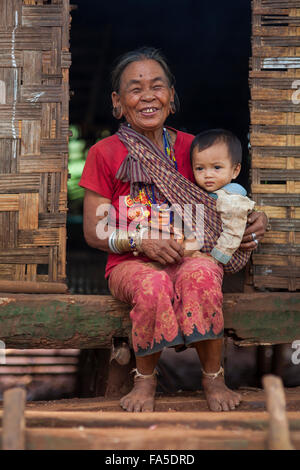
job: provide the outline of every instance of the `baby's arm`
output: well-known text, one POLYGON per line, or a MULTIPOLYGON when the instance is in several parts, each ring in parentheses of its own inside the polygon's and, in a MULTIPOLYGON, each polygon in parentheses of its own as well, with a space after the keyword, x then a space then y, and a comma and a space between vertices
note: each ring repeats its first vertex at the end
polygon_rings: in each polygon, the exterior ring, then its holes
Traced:
POLYGON ((216 210, 220 213, 222 221, 222 232, 215 246, 211 252, 211 255, 217 260, 223 264, 227 264, 230 260, 233 254, 239 247, 246 227, 248 214, 254 208, 255 202, 250 200, 249 198, 240 194, 230 194, 222 188, 216 192, 218 198, 216 204, 216 210))

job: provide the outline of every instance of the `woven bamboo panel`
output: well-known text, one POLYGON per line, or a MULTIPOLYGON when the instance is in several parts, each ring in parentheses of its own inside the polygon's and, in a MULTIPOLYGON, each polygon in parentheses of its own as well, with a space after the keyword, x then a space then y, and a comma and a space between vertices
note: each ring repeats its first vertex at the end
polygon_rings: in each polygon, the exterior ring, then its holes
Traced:
POLYGON ((67 186, 68 169, 67 171, 69 116, 69 69, 70 65, 69 40, 69 0, 0 0, 0 292, 4 288, 17 292, 28 291, 28 285, 34 286, 35 292, 65 292, 67 186))
POLYGON ((252 197, 260 208, 268 215, 272 230, 268 232, 253 256, 253 279, 255 287, 262 288, 285 289, 292 291, 300 289, 300 4, 299 0, 252 0, 252 57, 250 61, 250 80, 251 100, 250 104, 251 124, 250 134, 252 165, 251 175, 252 181, 252 197))

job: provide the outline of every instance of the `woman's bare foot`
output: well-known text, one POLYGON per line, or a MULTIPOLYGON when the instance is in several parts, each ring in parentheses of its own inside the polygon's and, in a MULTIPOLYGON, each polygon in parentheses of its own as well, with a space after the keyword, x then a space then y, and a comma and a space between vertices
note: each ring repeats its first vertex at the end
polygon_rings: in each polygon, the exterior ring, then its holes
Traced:
POLYGON ((156 375, 151 376, 146 378, 137 376, 134 379, 134 386, 131 392, 125 396, 120 400, 120 404, 123 409, 129 412, 152 412, 154 409, 154 400, 156 389, 157 384, 157 380, 156 375))
POLYGON ((202 380, 202 384, 203 388, 206 398, 208 406, 211 411, 227 411, 234 410, 240 403, 242 398, 238 393, 234 392, 226 387, 223 376, 216 377, 215 379, 208 377, 203 376, 202 380))

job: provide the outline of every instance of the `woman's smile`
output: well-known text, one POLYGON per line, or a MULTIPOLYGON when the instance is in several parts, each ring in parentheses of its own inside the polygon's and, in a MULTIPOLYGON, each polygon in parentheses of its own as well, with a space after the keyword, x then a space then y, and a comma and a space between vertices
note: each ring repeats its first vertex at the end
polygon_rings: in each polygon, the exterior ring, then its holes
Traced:
POLYGON ((153 107, 146 107, 148 108, 144 108, 140 111, 143 115, 150 116, 152 117, 158 110, 157 108, 153 107))
POLYGON ((155 107, 146 107, 148 108, 144 108, 139 111, 140 114, 147 119, 149 118, 156 117, 158 113, 159 109, 155 107))

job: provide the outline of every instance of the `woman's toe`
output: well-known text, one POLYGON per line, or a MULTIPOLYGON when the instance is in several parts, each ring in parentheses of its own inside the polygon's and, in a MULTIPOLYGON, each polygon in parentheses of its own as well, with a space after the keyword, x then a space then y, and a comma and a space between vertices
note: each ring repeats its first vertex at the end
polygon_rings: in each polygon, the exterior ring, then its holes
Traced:
POLYGON ((235 401, 235 405, 238 406, 242 400, 242 397, 238 394, 236 394, 235 401))
POLYGON ((154 409, 154 401, 152 400, 148 400, 143 404, 142 411, 145 412, 152 412, 154 409))
POLYGON ((140 412, 142 407, 141 403, 138 401, 134 404, 134 412, 140 412))
POLYGON ((129 401, 131 401, 128 398, 124 397, 124 398, 120 400, 120 405, 124 410, 128 410, 129 401))
POLYGON ((132 400, 130 400, 127 406, 127 411, 130 412, 134 412, 135 410, 134 411, 135 406, 135 402, 132 400))
POLYGON ((223 401, 222 404, 222 410, 225 411, 229 411, 229 407, 226 401, 223 401))
POLYGON ((119 403, 120 403, 120 405, 124 410, 125 408, 125 404, 123 399, 121 399, 119 403))
POLYGON ((208 401, 208 404, 211 411, 216 411, 214 412, 222 411, 222 407, 218 400, 214 399, 212 399, 208 401))
POLYGON ((234 410, 236 405, 234 401, 235 400, 229 400, 229 406, 230 410, 234 410))

